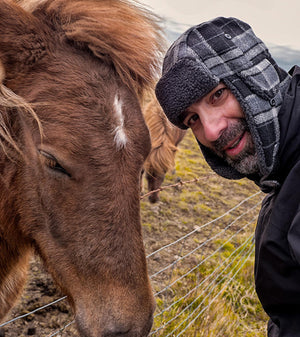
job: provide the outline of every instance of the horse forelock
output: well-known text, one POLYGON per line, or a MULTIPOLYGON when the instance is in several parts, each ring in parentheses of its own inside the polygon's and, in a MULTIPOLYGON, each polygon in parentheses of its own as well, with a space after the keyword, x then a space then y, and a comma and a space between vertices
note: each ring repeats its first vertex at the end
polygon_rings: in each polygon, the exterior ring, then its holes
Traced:
POLYGON ((33 13, 40 8, 52 20, 62 28, 68 40, 72 40, 79 48, 89 48, 96 57, 112 65, 117 73, 124 83, 137 93, 141 98, 147 89, 153 87, 158 75, 161 64, 162 54, 165 48, 165 43, 159 23, 159 18, 154 14, 137 3, 130 2, 125 0, 16 0, 25 9, 33 13))
POLYGON ((9 120, 11 111, 13 110, 17 113, 21 115, 25 114, 32 117, 37 123, 41 138, 43 134, 41 123, 39 119, 31 105, 25 101, 22 97, 16 94, 8 88, 1 82, 0 85, 0 112, 1 110, 0 119, 0 146, 6 155, 10 157, 9 153, 9 149, 14 149, 14 151, 20 155, 24 155, 22 151, 15 139, 11 129, 9 120))

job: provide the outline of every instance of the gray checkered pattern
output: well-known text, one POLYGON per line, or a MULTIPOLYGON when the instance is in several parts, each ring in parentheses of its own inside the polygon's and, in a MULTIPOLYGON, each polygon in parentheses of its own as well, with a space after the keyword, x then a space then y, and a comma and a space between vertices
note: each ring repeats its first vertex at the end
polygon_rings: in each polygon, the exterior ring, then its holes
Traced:
MULTIPOLYGON (((268 175, 276 165, 276 157, 279 145, 279 125, 277 116, 281 106, 284 93, 290 80, 289 75, 276 64, 265 45, 254 33, 249 25, 237 19, 220 17, 190 28, 174 42, 167 52, 164 61, 162 75, 156 87, 156 95, 165 113, 171 122, 181 128, 186 128, 182 122, 182 113, 186 108, 209 92, 222 81, 229 87, 243 108, 258 153, 261 175, 268 175)), ((204 156, 211 166, 218 174, 230 179, 241 178, 241 175, 201 145, 204 156)))

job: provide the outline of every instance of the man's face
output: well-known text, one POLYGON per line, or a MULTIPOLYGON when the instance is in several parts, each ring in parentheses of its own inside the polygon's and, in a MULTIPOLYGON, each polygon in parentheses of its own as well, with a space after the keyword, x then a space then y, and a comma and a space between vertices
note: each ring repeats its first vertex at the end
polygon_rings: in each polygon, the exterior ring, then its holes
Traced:
POLYGON ((254 145, 253 140, 248 128, 243 111, 239 103, 235 97, 225 85, 221 83, 215 88, 200 100, 189 106, 185 113, 184 124, 192 129, 195 136, 201 144, 213 150, 219 156, 223 158, 233 167, 242 174, 250 174, 259 172, 257 154, 254 145))

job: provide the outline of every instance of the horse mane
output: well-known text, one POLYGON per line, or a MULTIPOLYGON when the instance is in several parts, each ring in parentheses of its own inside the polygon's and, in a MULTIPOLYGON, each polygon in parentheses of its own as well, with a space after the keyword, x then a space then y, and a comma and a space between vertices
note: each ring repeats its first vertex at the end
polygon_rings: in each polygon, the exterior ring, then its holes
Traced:
POLYGON ((51 20, 62 28, 67 38, 79 48, 89 48, 96 57, 107 63, 112 64, 121 80, 133 90, 142 98, 146 90, 152 87, 157 79, 165 46, 165 41, 159 24, 160 20, 157 16, 137 3, 130 2, 125 0, 15 0, 25 9, 33 13, 42 9, 51 20))
MULTIPOLYGON (((161 56, 165 47, 165 42, 161 30, 158 17, 137 3, 130 3, 125 0, 12 0, 26 11, 34 15, 38 13, 45 16, 47 22, 51 23, 58 31, 62 30, 68 40, 73 42, 76 48, 87 49, 104 62, 112 66, 124 84, 134 91, 141 100, 146 93, 153 88, 160 69, 161 56)), ((4 67, 0 60, 0 104, 1 108, 0 121, 0 146, 7 155, 11 147, 20 154, 23 153, 14 140, 7 121, 12 110, 31 115, 37 123, 42 137, 42 129, 41 124, 32 106, 4 85, 5 75, 4 67)))
POLYGON ((0 60, 0 105, 1 109, 0 118, 0 146, 8 158, 13 159, 10 153, 9 149, 13 149, 15 151, 20 155, 24 155, 22 151, 15 140, 13 139, 12 132, 10 129, 10 123, 8 123, 9 117, 13 110, 30 115, 36 122, 42 138, 43 133, 41 123, 38 117, 33 109, 30 104, 25 101, 21 96, 17 95, 3 84, 5 76, 5 70, 0 60))
POLYGON ((146 123, 149 129, 151 141, 151 151, 144 164, 144 170, 150 174, 154 171, 162 175, 168 171, 173 169, 175 165, 175 154, 178 149, 176 145, 178 141, 178 134, 181 130, 177 132, 177 128, 169 121, 163 112, 157 100, 153 98, 145 107, 143 112, 146 123))

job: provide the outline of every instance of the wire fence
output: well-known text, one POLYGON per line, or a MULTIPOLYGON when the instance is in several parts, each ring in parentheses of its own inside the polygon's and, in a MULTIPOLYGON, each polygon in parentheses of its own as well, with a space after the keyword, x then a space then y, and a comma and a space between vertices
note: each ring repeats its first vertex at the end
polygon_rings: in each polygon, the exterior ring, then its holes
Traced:
POLYGON ((231 284, 237 281, 238 275, 248 261, 252 264, 254 248, 253 234, 259 208, 261 204, 261 194, 258 192, 238 204, 217 218, 200 226, 196 226, 194 230, 169 244, 148 255, 148 260, 150 275, 158 305, 157 312, 155 316, 155 325, 150 336, 193 336, 195 331, 195 325, 200 326, 203 319, 203 314, 229 289, 231 284), (158 270, 156 265, 160 266, 158 270))
MULTIPOLYGON (((152 284, 157 304, 157 308, 154 319, 154 324, 150 336, 198 336, 195 331, 203 329, 204 322, 216 315, 214 303, 220 304, 222 298, 230 296, 233 288, 237 289, 246 266, 253 265, 254 246, 253 235, 258 213, 263 196, 259 191, 241 201, 218 217, 203 224, 195 226, 193 230, 185 234, 176 240, 165 245, 148 254, 147 258, 150 277, 152 284)), ((62 301, 66 301, 66 295, 54 301, 18 316, 0 324, 0 336, 10 337, 15 323, 32 316, 62 301)), ((73 326, 75 331, 74 319, 70 320, 50 333, 40 335, 49 337, 56 336, 77 336, 76 332, 72 334, 66 332, 73 326)), ((247 300, 251 301, 254 292, 253 283, 248 285, 246 291, 242 295, 242 302, 247 304, 247 300)), ((180 182, 170 187, 199 181, 199 178, 186 182, 180 182)))

